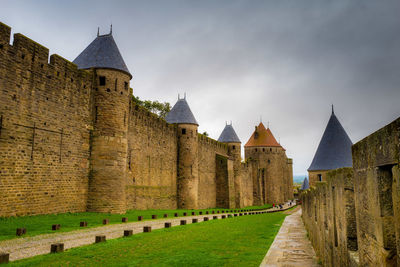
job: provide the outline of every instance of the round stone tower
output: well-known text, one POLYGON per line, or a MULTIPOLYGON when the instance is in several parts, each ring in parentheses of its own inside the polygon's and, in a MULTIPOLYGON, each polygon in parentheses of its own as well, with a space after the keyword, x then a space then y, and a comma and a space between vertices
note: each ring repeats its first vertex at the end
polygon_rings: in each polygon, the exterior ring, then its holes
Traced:
POLYGON ((128 119, 129 105, 131 95, 129 84, 132 76, 127 68, 110 31, 110 33, 105 35, 100 35, 73 61, 81 69, 92 69, 94 73, 93 98, 93 130, 91 138, 91 172, 89 176, 89 185, 87 210, 97 212, 126 213, 126 198, 125 194, 126 174, 127 144, 128 119))
POLYGON ((198 186, 199 182, 198 171, 198 124, 190 109, 185 97, 181 100, 178 96, 178 101, 167 115, 166 120, 168 123, 177 124, 178 148, 178 163, 177 198, 178 208, 185 209, 198 209, 198 186))
POLYGON ((241 181, 240 173, 241 163, 241 142, 231 124, 226 124, 226 125, 219 138, 218 137, 218 141, 224 143, 228 146, 228 156, 233 160, 234 180, 235 207, 238 208, 243 207, 243 198, 241 195, 241 186, 242 188, 241 181))

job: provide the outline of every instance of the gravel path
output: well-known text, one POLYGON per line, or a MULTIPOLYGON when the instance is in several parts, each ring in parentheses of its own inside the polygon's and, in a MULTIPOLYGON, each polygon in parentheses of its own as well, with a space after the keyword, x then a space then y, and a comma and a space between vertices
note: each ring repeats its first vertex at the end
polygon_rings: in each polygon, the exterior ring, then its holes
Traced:
MULTIPOLYGON (((15 239, 0 241, 0 253, 9 253, 9 260, 13 261, 38 255, 50 253, 51 244, 60 243, 64 243, 64 249, 67 249, 92 244, 95 242, 95 236, 101 235, 105 235, 107 239, 119 238, 123 236, 124 230, 133 230, 133 234, 142 233, 144 226, 151 226, 152 230, 163 228, 165 227, 165 222, 170 222, 172 227, 180 225, 180 220, 186 220, 188 224, 192 223, 192 218, 197 218, 199 223, 203 222, 205 216, 212 220, 214 215, 219 219, 221 219, 222 215, 235 214, 233 213, 227 213, 225 214, 214 214, 167 218, 137 222, 125 223, 102 226, 93 228, 83 229, 68 232, 40 235, 15 239)), ((277 208, 262 211, 270 212, 279 211, 277 208)), ((288 205, 285 205, 282 210, 288 209, 288 205)), ((255 212, 263 212, 261 211, 252 211, 255 212)), ((250 212, 242 212, 243 214, 250 212)))
POLYGON ((318 266, 315 252, 311 244, 306 235, 307 233, 301 218, 301 208, 297 207, 295 211, 290 215, 286 217, 275 239, 262 262, 260 266, 265 267, 316 267, 318 266))

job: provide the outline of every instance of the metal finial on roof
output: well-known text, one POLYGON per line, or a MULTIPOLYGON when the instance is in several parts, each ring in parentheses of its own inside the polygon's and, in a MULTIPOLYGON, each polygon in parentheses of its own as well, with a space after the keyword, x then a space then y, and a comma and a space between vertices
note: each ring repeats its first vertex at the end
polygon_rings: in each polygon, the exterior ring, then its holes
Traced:
POLYGON ((267 123, 267 128, 269 128, 269 120, 267 123))
POLYGON ((184 99, 186 99, 186 91, 184 94, 184 99))
POLYGON ((112 33, 112 23, 110 26, 110 36, 112 33))
POLYGON ((180 94, 178 92, 178 100, 180 100, 180 94))
POLYGON ((99 28, 98 26, 97 36, 99 36, 99 28))
POLYGON ((334 114, 334 105, 332 103, 332 114, 334 114))

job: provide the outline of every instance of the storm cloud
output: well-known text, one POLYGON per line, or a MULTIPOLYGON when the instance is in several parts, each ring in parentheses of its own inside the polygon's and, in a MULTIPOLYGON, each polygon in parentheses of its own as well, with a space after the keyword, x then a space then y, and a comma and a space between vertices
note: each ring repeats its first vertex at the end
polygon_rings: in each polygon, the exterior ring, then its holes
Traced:
POLYGON ((343 0, 327 1, 316 0, 292 1, 235 1, 229 0, 207 1, 10 1, 1 0, 0 21, 11 26, 14 33, 20 32, 50 49, 50 53, 56 53, 72 61, 96 36, 98 26, 101 33, 108 33, 112 22, 114 36, 127 65, 133 76, 131 83, 134 93, 142 99, 176 102, 178 93, 186 92, 188 101, 195 116, 200 125, 199 132, 207 131, 211 137, 217 139, 227 121, 231 121, 243 145, 247 141, 261 117, 265 125, 269 122, 272 132, 286 149, 289 157, 294 157, 294 174, 305 174, 311 162, 331 112, 331 103, 335 108, 335 113, 354 143, 398 117, 400 113, 400 1, 347 1, 343 0))

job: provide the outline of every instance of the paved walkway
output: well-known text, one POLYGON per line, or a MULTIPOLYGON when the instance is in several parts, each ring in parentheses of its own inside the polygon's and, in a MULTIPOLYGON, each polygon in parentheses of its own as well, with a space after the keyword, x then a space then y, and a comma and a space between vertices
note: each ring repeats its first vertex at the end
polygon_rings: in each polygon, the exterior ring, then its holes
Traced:
POLYGON ((318 266, 315 253, 310 241, 308 240, 306 231, 303 223, 301 219, 301 207, 297 207, 293 213, 286 217, 275 239, 260 266, 267 267, 313 267, 318 266))
MULTIPOLYGON (((109 225, 60 233, 39 235, 31 237, 27 237, 8 240, 0 241, 0 253, 9 253, 9 260, 13 261, 38 255, 44 254, 48 254, 50 251, 51 244, 60 243, 64 243, 64 249, 67 249, 92 244, 95 242, 95 236, 101 235, 105 235, 107 240, 122 237, 124 230, 133 230, 133 234, 142 233, 144 226, 151 226, 153 230, 163 228, 165 227, 165 222, 171 222, 171 227, 180 225, 180 220, 186 220, 188 224, 192 223, 192 218, 197 218, 199 223, 204 221, 204 217, 208 217, 211 221, 215 215, 220 219, 224 215, 233 214, 235 213, 228 213, 224 214, 214 214, 178 217, 144 221, 109 225)), ((263 210, 269 212, 280 211, 277 208, 276 209, 263 210)), ((288 204, 284 205, 282 210, 289 208, 288 204)), ((261 211, 252 211, 255 212, 263 212, 261 211)), ((242 214, 246 213, 250 212, 242 212, 242 214)))

